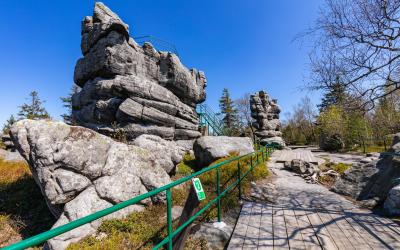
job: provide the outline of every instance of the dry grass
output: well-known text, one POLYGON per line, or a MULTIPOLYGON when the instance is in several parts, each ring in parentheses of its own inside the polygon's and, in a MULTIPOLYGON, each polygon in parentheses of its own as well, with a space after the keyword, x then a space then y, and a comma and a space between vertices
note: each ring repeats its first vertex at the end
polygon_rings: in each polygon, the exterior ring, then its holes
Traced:
MULTIPOLYGON (((81 249, 85 250, 110 249, 150 249, 167 236, 166 227, 166 205, 154 205, 147 207, 143 212, 136 212, 124 219, 116 219, 104 221, 98 230, 98 235, 102 234, 106 237, 101 238, 94 236, 90 236, 77 243, 71 244, 67 250, 76 250, 81 249)), ((215 191, 216 183, 216 171, 210 171, 199 176, 200 179, 206 192, 206 199, 200 203, 200 208, 216 197, 215 191)), ((265 178, 269 175, 267 168, 264 163, 259 163, 245 179, 242 185, 244 195, 250 192, 250 182, 265 178)), ((221 169, 221 191, 236 180, 237 172, 237 161, 224 165, 221 169)), ((191 182, 189 181, 172 189, 173 205, 184 205, 188 195, 191 182)), ((196 168, 194 158, 187 155, 182 162, 178 165, 177 172, 173 179, 176 180, 194 172, 196 168)), ((223 214, 230 210, 238 206, 238 191, 236 187, 233 190, 225 195, 221 201, 223 214)), ((189 236, 185 244, 185 249, 196 249, 200 250, 207 249, 206 241, 189 236)), ((195 223, 202 221, 209 221, 216 218, 217 212, 215 206, 207 211, 195 223)), ((241 159, 241 171, 243 173, 249 169, 250 158, 241 159)), ((216 161, 209 165, 212 165, 236 156, 236 153, 230 156, 216 161)), ((176 228, 177 221, 174 221, 174 228, 176 228)), ((253 162, 256 162, 254 157, 253 162)))
POLYGON ((18 241, 22 239, 20 234, 18 232, 19 225, 9 218, 9 216, 4 215, 0 215, 0 247, 4 247, 9 245, 10 244, 18 241))
POLYGON ((49 211, 39 188, 35 182, 26 163, 22 162, 14 162, 5 161, 0 158, 0 218, 1 222, 0 231, 0 245, 7 245, 15 242, 21 239, 32 236, 49 229, 55 220, 49 211))

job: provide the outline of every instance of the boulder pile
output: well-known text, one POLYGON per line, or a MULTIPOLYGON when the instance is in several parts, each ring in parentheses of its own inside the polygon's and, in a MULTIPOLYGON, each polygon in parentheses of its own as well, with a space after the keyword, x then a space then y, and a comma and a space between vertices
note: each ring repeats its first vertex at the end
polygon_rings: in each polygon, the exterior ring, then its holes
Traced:
POLYGON ((195 69, 187 69, 175 54, 169 52, 157 51, 149 42, 140 47, 129 35, 128 26, 114 13, 102 3, 96 3, 94 9, 93 16, 86 16, 82 22, 82 33, 81 48, 83 57, 78 60, 75 67, 74 82, 83 89, 72 96, 73 118, 77 124, 97 131, 104 134, 109 134, 122 131, 129 143, 142 134, 156 135, 168 140, 188 140, 197 138, 202 135, 198 131, 198 117, 195 111, 196 104, 205 101, 206 79, 204 73, 195 69))
MULTIPOLYGON (((10 134, 16 147, 20 153, 29 164, 33 177, 39 186, 51 212, 58 219, 54 226, 56 227, 111 206, 167 184, 171 181, 167 173, 159 163, 159 156, 146 149, 133 145, 129 145, 115 141, 108 137, 83 127, 71 126, 61 122, 26 120, 22 120, 12 126, 10 134)), ((51 239, 48 243, 49 249, 65 249, 71 242, 75 242, 90 234, 94 233, 101 222, 101 219, 51 239)), ((162 194, 144 201, 140 204, 128 207, 107 217, 119 218, 142 209, 144 205, 164 201, 162 194)))
POLYGON ((250 96, 250 103, 251 115, 256 121, 252 124, 256 129, 255 135, 260 139, 260 143, 264 145, 267 144, 276 144, 285 147, 285 143, 282 137, 281 127, 281 123, 279 119, 279 115, 281 111, 276 99, 270 99, 269 95, 264 91, 260 91, 250 96))
POLYGON ((308 162, 298 159, 293 159, 293 160, 289 162, 289 161, 284 163, 284 168, 291 171, 296 173, 305 179, 307 183, 317 183, 318 181, 318 177, 320 173, 320 170, 317 165, 316 165, 312 163, 308 162))
POLYGON ((400 133, 394 136, 392 145, 388 152, 383 154, 378 158, 374 155, 369 155, 366 159, 361 159, 359 163, 355 164, 342 175, 336 182, 332 188, 332 191, 349 196, 355 199, 374 205, 383 204, 389 215, 400 215, 400 186, 398 186, 400 175, 400 133))

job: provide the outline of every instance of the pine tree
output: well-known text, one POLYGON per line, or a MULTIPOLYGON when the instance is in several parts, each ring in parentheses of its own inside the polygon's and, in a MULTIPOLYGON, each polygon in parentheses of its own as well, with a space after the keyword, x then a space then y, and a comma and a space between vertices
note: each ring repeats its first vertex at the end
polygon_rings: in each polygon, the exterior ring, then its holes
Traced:
POLYGON ((60 97, 61 100, 63 104, 63 107, 67 109, 67 112, 61 115, 61 116, 66 124, 72 125, 74 122, 72 118, 72 95, 78 92, 78 86, 77 86, 74 84, 71 89, 70 92, 67 97, 60 97))
POLYGON ((8 133, 12 125, 17 121, 14 116, 15 115, 11 115, 9 119, 6 122, 3 127, 3 133, 6 134, 8 133))
POLYGON ((38 93, 39 92, 33 91, 32 91, 29 96, 30 96, 30 103, 25 103, 21 106, 20 107, 19 106, 20 110, 18 113, 19 118, 22 119, 33 119, 35 120, 40 119, 44 119, 51 118, 46 110, 42 105, 44 102, 39 98, 38 93))
POLYGON ((339 77, 337 77, 336 81, 329 90, 329 91, 325 93, 321 101, 321 104, 317 105, 321 113, 322 112, 326 110, 331 106, 334 105, 338 106, 342 106, 344 102, 347 95, 346 92, 345 88, 340 82, 339 77))
POLYGON ((222 95, 219 101, 219 105, 221 113, 223 116, 222 121, 223 119, 225 129, 228 134, 233 134, 237 127, 238 119, 237 115, 237 111, 234 106, 234 103, 231 98, 229 92, 227 88, 224 88, 223 91, 222 95))

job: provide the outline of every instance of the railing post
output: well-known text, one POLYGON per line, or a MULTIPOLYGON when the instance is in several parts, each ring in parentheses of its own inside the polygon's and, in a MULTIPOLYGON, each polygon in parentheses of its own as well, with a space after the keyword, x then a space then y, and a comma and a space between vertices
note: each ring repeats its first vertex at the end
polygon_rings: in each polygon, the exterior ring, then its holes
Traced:
POLYGON ((256 154, 256 159, 257 161, 256 166, 259 162, 259 154, 257 153, 259 153, 257 149, 256 154))
POLYGON ((217 203, 217 210, 218 218, 218 222, 221 222, 221 207, 220 190, 220 169, 218 166, 217 171, 217 182, 216 186, 217 190, 217 198, 218 196, 217 203))
POLYGON ((240 165, 240 161, 239 158, 237 164, 238 172, 237 170, 238 174, 238 192, 239 190, 238 194, 239 192, 238 197, 240 202, 241 198, 241 172, 240 165))
POLYGON ((262 160, 264 162, 265 162, 265 158, 264 153, 265 148, 261 148, 262 160))
POLYGON ((171 250, 173 249, 173 240, 172 233, 173 235, 172 220, 172 201, 170 188, 166 190, 167 208, 167 218, 168 236, 168 249, 171 250))

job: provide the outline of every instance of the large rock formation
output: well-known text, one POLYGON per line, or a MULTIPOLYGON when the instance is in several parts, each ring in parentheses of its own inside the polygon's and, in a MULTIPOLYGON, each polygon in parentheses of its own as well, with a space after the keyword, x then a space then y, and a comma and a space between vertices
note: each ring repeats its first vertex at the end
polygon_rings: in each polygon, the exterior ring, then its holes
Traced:
MULTIPOLYGON (((167 173, 174 173, 175 167, 178 163, 182 161, 183 157, 189 150, 186 148, 177 144, 177 142, 173 141, 169 141, 165 140, 158 136, 152 135, 141 135, 136 138, 132 143, 137 146, 148 150, 157 156, 156 163, 162 167, 167 173)), ((192 148, 193 144, 189 147, 192 148)), ((178 142, 183 142, 182 140, 178 142)))
MULTIPOLYGON (((359 200, 369 200, 373 199, 381 203, 385 201, 390 191, 396 184, 398 178, 400 178, 400 156, 395 154, 400 154, 400 132, 394 138, 393 143, 387 154, 382 155, 379 160, 373 160, 369 162, 365 160, 360 161, 359 163, 355 164, 342 175, 336 182, 332 188, 335 192, 350 196, 359 200)), ((391 197, 392 198, 397 195, 397 190, 394 190, 391 197)))
POLYGON ((199 166, 203 167, 207 166, 214 161, 221 158, 229 156, 232 153, 237 153, 240 155, 245 155, 254 152, 253 144, 250 138, 246 137, 238 137, 216 136, 203 136, 195 141, 193 148, 196 160, 199 166))
POLYGON ((251 115, 256 121, 252 124, 256 129, 255 135, 260 139, 260 141, 263 145, 268 144, 272 144, 274 143, 284 147, 285 143, 282 138, 281 125, 279 118, 279 114, 281 111, 276 99, 270 99, 269 95, 264 91, 260 91, 250 96, 250 103, 251 115))
POLYGON ((203 72, 186 68, 174 53, 157 51, 149 42, 140 47, 129 35, 128 26, 114 13, 101 3, 96 3, 93 15, 86 17, 82 22, 82 35, 81 48, 83 57, 77 61, 75 69, 74 82, 83 89, 78 93, 74 94, 72 100, 74 120, 80 125, 91 128, 104 134, 114 133, 117 129, 125 134, 129 142, 142 134, 149 134, 156 135, 169 140, 183 140, 199 138, 201 134, 198 130, 198 117, 195 111, 195 104, 205 101, 205 94, 206 80, 203 72))
MULTIPOLYGON (((169 176, 159 164, 157 160, 159 156, 148 150, 135 146, 117 142, 105 136, 84 127, 70 126, 60 122, 26 120, 22 120, 13 125, 10 133, 16 147, 29 164, 33 176, 40 188, 52 213, 58 218, 55 227, 147 192, 152 189, 168 184, 170 180, 169 176)), ((51 249, 64 249, 70 242, 75 242, 88 235, 95 232, 101 220, 98 220, 54 238, 48 242, 51 249)), ((164 200, 163 194, 144 201, 141 205, 130 206, 111 216, 116 217, 121 217, 133 211, 141 209, 143 205, 164 200)))

